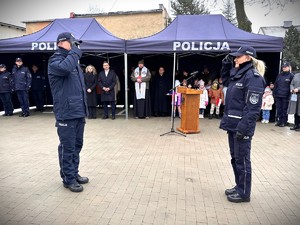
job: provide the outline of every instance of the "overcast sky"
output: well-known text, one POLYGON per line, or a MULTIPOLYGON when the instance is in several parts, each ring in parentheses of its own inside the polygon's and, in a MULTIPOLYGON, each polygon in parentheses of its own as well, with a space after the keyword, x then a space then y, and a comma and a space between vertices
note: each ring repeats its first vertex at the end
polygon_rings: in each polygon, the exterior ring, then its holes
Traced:
MULTIPOLYGON (((10 23, 21 26, 25 26, 21 21, 30 21, 60 18, 68 18, 71 11, 79 14, 84 13, 89 13, 89 8, 97 8, 103 12, 124 11, 130 11, 154 9, 158 9, 160 4, 164 5, 166 9, 170 9, 169 0, 92 0, 51 0, 47 1, 41 0, 0 0, 0 22, 10 23)), ((260 5, 254 5, 252 6, 246 5, 246 12, 253 25, 252 30, 256 34, 261 26, 273 26, 282 25, 284 20, 292 20, 294 25, 300 25, 300 0, 295 3, 288 5, 283 12, 279 9, 277 9, 265 16, 268 10, 260 5)), ((211 14, 220 14, 220 8, 222 4, 219 6, 210 7, 211 14)))

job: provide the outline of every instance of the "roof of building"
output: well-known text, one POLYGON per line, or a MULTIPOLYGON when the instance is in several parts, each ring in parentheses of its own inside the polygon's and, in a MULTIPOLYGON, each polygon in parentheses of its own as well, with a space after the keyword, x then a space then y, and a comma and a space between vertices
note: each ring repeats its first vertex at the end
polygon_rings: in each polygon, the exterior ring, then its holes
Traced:
MULTIPOLYGON (((270 35, 272 36, 283 37, 284 39, 286 31, 292 26, 292 25, 291 21, 285 21, 283 26, 270 26, 260 27, 258 34, 270 35), (286 22, 290 22, 291 23, 286 23, 286 22)), ((300 25, 294 25, 294 26, 300 33, 300 25)))
POLYGON ((27 28, 15 25, 2 22, 0 22, 0 26, 2 26, 15 29, 25 31, 26 29, 27 28))
MULTIPOLYGON (((162 10, 165 10, 164 6, 161 4, 159 4, 159 9, 144 10, 130 11, 121 11, 102 13, 95 13, 79 14, 72 12, 70 14, 70 18, 87 18, 91 17, 108 16, 127 15, 139 14, 152 13, 160 13, 164 11, 162 10)), ((23 23, 28 23, 47 22, 51 22, 55 19, 48 19, 44 20, 28 21, 23 21, 23 23)))

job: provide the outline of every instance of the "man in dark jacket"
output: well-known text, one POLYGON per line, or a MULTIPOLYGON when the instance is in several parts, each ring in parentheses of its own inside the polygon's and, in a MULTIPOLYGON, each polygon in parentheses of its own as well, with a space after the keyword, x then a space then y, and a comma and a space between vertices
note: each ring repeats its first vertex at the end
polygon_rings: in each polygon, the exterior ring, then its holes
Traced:
POLYGON ((18 116, 23 117, 27 117, 30 115, 29 108, 29 101, 28 92, 31 86, 31 74, 28 68, 24 66, 23 65, 23 61, 22 59, 18 57, 15 62, 16 65, 13 67, 12 72, 13 81, 14 91, 16 91, 17 95, 22 111, 22 113, 18 116))
POLYGON ((82 55, 82 51, 78 48, 81 41, 76 40, 72 34, 67 32, 65 32, 58 35, 57 41, 58 50, 50 57, 48 64, 48 76, 52 94, 53 96, 53 110, 55 115, 57 131, 59 137, 60 143, 58 147, 60 174, 65 188, 69 188, 73 192, 80 192, 84 190, 81 184, 89 183, 89 179, 86 177, 82 177, 78 174, 79 170, 80 154, 83 144, 83 138, 85 122, 85 118, 88 112, 84 80, 84 77, 78 63, 82 55))
POLYGON ((282 64, 282 72, 278 75, 274 84, 274 95, 276 100, 276 104, 277 116, 278 120, 275 124, 275 126, 283 127, 287 125, 288 118, 288 114, 287 113, 290 94, 290 85, 294 75, 290 72, 290 65, 287 61, 282 64))
POLYGON ((10 72, 6 71, 6 65, 4 64, 0 64, 0 98, 3 104, 4 110, 4 115, 2 116, 12 116, 13 114, 13 109, 14 111, 13 105, 11 99, 11 93, 13 88, 12 85, 12 77, 10 72))
POLYGON ((112 70, 110 70, 110 67, 108 62, 104 61, 103 64, 103 68, 104 70, 100 72, 98 77, 100 89, 102 90, 101 99, 103 103, 104 114, 103 119, 107 119, 109 117, 108 114, 108 105, 112 106, 111 107, 112 113, 112 118, 114 121, 115 117, 115 107, 116 109, 115 103, 116 101, 114 88, 116 84, 116 73, 112 70))

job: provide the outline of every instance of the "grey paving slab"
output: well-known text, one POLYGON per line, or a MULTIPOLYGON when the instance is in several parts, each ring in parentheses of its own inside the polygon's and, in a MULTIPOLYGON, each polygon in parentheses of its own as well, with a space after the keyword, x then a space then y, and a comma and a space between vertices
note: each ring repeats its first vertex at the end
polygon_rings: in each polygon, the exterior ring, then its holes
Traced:
MULTIPOLYGON (((130 118, 126 121, 123 116, 118 116, 116 120, 87 120, 83 150, 81 155, 80 174, 90 178, 90 183, 86 184, 82 193, 73 193, 63 187, 59 174, 57 151, 58 139, 54 125, 54 115, 50 113, 32 113, 32 117, 20 118, 16 115, 9 117, 0 117, 0 224, 51 224, 55 225, 68 224, 98 224, 167 225, 183 224, 187 225, 212 224, 224 225, 243 224, 274 224, 279 225, 300 224, 300 132, 290 131, 288 127, 280 128, 270 124, 262 124, 258 122, 252 145, 252 156, 253 178, 252 197, 250 203, 235 204, 227 201, 224 190, 233 185, 234 179, 231 167, 226 133, 218 128, 219 120, 200 119, 200 134, 191 134, 184 137, 173 133, 163 136, 159 135, 171 130, 171 122, 169 117, 142 120, 130 118)), ((179 126, 180 119, 175 118, 175 127, 179 126)))

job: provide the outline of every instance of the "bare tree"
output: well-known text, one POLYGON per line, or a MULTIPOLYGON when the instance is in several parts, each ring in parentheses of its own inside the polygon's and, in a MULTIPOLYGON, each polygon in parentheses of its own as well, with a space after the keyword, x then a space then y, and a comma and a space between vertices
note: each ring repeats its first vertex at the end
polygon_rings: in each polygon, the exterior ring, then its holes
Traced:
MULTIPOLYGON (((287 4, 292 4, 300 0, 264 0, 266 1, 260 0, 234 0, 238 25, 239 28, 250 32, 252 31, 251 25, 252 25, 251 21, 248 18, 245 11, 245 6, 250 5, 256 4, 260 4, 261 6, 262 7, 267 9, 269 11, 265 14, 267 15, 273 10, 277 8, 279 8, 283 11, 287 4)), ((215 5, 219 1, 217 0, 212 0, 215 5)), ((206 1, 209 2, 209 0, 206 1)))

